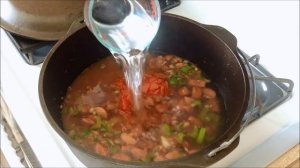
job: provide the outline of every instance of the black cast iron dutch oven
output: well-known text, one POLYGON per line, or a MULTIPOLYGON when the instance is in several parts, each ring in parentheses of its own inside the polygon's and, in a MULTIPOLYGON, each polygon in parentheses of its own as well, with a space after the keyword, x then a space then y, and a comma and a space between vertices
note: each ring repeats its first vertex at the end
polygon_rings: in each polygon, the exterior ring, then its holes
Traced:
POLYGON ((222 133, 217 139, 206 148, 196 154, 170 161, 166 161, 154 163, 147 163, 119 161, 104 157, 91 153, 84 149, 67 136, 63 131, 60 106, 64 100, 60 99, 65 96, 68 87, 79 74, 86 68, 100 59, 110 55, 109 51, 99 43, 93 35, 83 23, 76 26, 73 31, 69 32, 67 36, 59 41, 51 51, 43 64, 40 75, 39 84, 39 93, 41 105, 45 115, 53 129, 60 135, 69 146, 78 159, 88 167, 132 167, 136 166, 147 167, 206 167, 216 162, 221 159, 229 153, 238 145, 239 137, 227 148, 221 151, 212 157, 206 156, 210 151, 218 147, 224 142, 232 138, 241 129, 241 121, 246 111, 249 101, 250 94, 249 81, 245 66, 237 55, 237 42, 235 37, 229 32, 221 27, 204 25, 183 17, 170 14, 164 14, 157 34, 151 45, 149 50, 155 52, 161 52, 178 55, 198 65, 210 78, 216 87, 218 92, 224 100, 225 112, 225 122, 222 133))

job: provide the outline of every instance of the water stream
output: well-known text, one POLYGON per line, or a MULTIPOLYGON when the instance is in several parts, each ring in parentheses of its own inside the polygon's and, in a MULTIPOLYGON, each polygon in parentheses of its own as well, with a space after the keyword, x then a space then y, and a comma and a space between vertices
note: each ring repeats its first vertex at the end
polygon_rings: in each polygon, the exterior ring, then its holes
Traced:
POLYGON ((145 57, 144 53, 139 51, 135 51, 128 54, 114 54, 114 57, 119 64, 121 65, 123 70, 126 83, 131 93, 133 101, 134 111, 139 111, 140 109, 141 91, 141 87, 143 76, 143 71, 146 58, 145 57))

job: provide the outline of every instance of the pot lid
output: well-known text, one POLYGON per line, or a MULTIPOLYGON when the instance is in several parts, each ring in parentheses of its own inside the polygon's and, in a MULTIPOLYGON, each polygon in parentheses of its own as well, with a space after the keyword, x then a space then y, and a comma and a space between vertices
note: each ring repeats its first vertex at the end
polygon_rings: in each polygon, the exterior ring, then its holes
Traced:
POLYGON ((39 40, 44 40, 48 41, 57 40, 64 36, 68 30, 73 21, 78 18, 83 16, 84 0, 74 0, 70 1, 62 0, 44 0, 40 1, 34 0, 8 0, 4 1, 1 1, 1 27, 5 29, 10 32, 26 37, 39 40))

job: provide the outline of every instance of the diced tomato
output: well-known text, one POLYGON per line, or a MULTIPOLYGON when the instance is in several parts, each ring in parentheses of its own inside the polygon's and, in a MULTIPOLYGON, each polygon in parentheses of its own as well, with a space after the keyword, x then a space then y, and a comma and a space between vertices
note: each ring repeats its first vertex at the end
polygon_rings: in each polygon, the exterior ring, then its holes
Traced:
POLYGON ((125 116, 123 117, 128 117, 132 112, 132 98, 129 90, 126 85, 124 80, 120 80, 116 82, 116 86, 120 89, 120 95, 119 108, 121 115, 125 116))
POLYGON ((123 91, 122 90, 119 104, 119 109, 122 111, 120 112, 125 114, 123 115, 130 115, 132 112, 132 100, 130 92, 127 90, 128 91, 123 91))
POLYGON ((168 92, 168 82, 165 80, 160 78, 153 75, 145 75, 143 80, 142 89, 142 93, 147 95, 150 96, 166 96, 168 92))
MULTIPOLYGON (((142 93, 148 96, 166 96, 168 92, 168 82, 165 80, 158 77, 154 75, 145 75, 143 79, 142 88, 142 93)), ((121 115, 127 117, 130 115, 131 115, 133 109, 131 108, 133 107, 132 96, 124 80, 123 78, 123 80, 119 80, 116 82, 116 86, 120 89, 120 95, 119 108, 121 115)))

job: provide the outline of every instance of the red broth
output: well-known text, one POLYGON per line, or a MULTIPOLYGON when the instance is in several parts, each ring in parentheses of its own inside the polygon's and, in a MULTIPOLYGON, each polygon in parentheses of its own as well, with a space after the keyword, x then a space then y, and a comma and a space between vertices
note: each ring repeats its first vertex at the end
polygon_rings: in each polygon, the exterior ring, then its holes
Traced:
POLYGON ((223 108, 221 100, 209 80, 198 67, 188 61, 173 55, 162 55, 158 56, 148 55, 143 79, 142 90, 141 110, 137 112, 133 112, 133 106, 132 97, 124 81, 123 72, 112 56, 108 57, 97 62, 86 69, 80 74, 68 89, 62 108, 62 113, 64 130, 70 137, 84 148, 105 157, 110 157, 114 159, 128 161, 142 161, 147 162, 174 159, 192 154, 200 150, 210 143, 218 136, 223 122, 222 115, 223 108))

